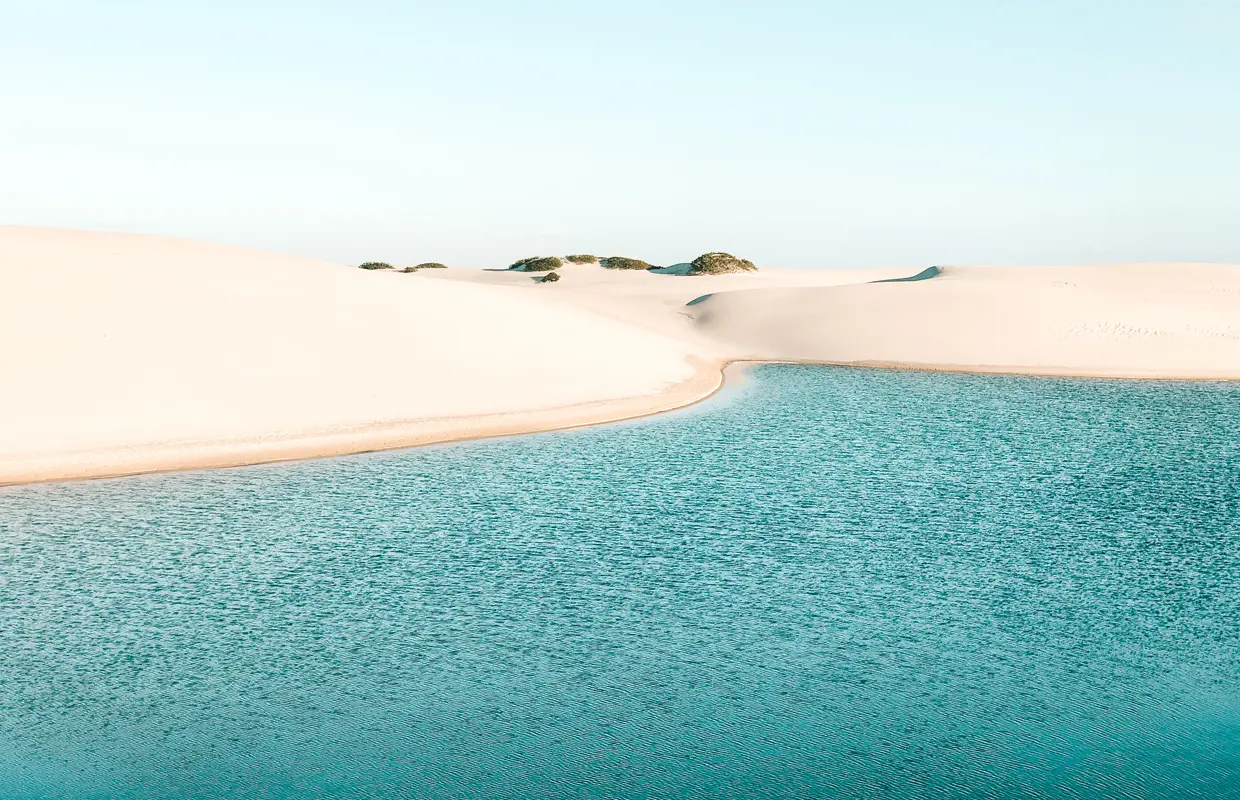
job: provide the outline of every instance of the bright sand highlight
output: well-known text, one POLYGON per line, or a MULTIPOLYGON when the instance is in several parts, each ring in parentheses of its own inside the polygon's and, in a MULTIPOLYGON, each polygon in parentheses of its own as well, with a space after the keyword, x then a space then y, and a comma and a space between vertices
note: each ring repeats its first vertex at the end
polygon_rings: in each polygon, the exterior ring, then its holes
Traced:
POLYGON ((1073 375, 1206 378, 1240 378, 1240 267, 1201 264, 1034 268, 949 267, 923 282, 870 283, 918 271, 773 270, 754 274, 690 277, 602 269, 596 265, 565 265, 560 283, 543 286, 524 273, 455 269, 404 274, 377 272, 242 248, 155 237, 0 226, 0 332, 5 342, 0 400, 0 483, 104 476, 177 468, 235 465, 583 425, 669 410, 709 396, 720 384, 722 364, 737 360, 788 360, 1073 375))

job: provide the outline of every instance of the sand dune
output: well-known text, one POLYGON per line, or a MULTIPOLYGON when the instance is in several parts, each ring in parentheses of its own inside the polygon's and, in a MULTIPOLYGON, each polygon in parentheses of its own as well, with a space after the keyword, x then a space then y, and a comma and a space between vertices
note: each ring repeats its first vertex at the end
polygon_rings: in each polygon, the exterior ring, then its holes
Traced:
POLYGON ((125 474, 159 469, 242 464, 587 424, 671 409, 707 396, 719 385, 721 365, 733 360, 795 360, 1040 373, 1176 377, 1240 377, 1240 267, 1198 264, 1036 268, 949 267, 922 281, 878 282, 915 275, 919 270, 767 270, 752 274, 689 277, 566 265, 559 283, 541 286, 527 273, 449 268, 408 274, 376 272, 242 248, 155 237, 0 226, 0 334, 7 344, 0 363, 0 483, 125 474))
POLYGON ((422 275, 376 273, 258 251, 165 238, 0 227, 0 335, 6 343, 0 365, 0 482, 133 472, 173 466, 239 463, 372 448, 617 418, 675 406, 709 393, 719 381, 686 360, 695 350, 672 338, 638 329, 535 293, 494 286, 422 279, 422 275))
POLYGON ((696 298, 716 292, 780 288, 832 287, 906 275, 908 270, 841 269, 832 270, 766 269, 757 273, 691 276, 623 270, 609 270, 593 265, 566 264, 558 271, 565 279, 551 286, 539 286, 530 273, 468 269, 439 270, 418 275, 419 279, 465 282, 473 284, 500 285, 531 291, 565 304, 682 340, 700 355, 731 360, 736 349, 734 345, 720 341, 698 329, 688 304, 696 298))
POLYGON ((702 330, 734 346, 734 357, 1047 374, 1141 377, 1240 378, 1240 266, 1204 264, 1137 264, 1131 265, 1064 267, 948 267, 920 281, 863 283, 832 288, 760 289, 713 294, 690 308, 702 330))

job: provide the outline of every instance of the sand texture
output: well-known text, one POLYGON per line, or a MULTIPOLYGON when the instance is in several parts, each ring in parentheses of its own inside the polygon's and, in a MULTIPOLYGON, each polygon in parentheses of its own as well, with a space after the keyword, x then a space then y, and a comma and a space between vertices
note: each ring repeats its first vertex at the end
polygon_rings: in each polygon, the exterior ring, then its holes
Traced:
POLYGON ((0 483, 135 472, 169 467, 221 465, 369 449, 499 432, 511 432, 624 417, 688 402, 714 390, 688 359, 694 350, 682 342, 555 301, 549 294, 479 284, 428 280, 422 275, 382 274, 264 252, 166 238, 0 227, 0 336, 6 344, 0 371, 0 483))
POLYGON ((1240 266, 1207 264, 1135 264, 1127 265, 1055 267, 943 267, 935 277, 920 281, 865 283, 828 288, 770 289, 718 293, 691 307, 700 328, 734 346, 734 357, 1053 375, 1180 378, 1240 378, 1240 266))
POLYGON ((710 395, 719 385, 721 365, 738 360, 789 360, 1098 376, 1240 378, 1240 268, 1226 265, 1163 264, 1092 267, 947 267, 927 280, 874 283, 916 274, 911 270, 767 270, 754 274, 690 277, 565 264, 560 282, 544 286, 525 273, 453 268, 405 274, 356 268, 242 248, 168 238, 0 226, 0 334, 6 342, 0 367, 0 483, 118 475, 164 469, 235 465, 598 423, 676 408, 710 395))

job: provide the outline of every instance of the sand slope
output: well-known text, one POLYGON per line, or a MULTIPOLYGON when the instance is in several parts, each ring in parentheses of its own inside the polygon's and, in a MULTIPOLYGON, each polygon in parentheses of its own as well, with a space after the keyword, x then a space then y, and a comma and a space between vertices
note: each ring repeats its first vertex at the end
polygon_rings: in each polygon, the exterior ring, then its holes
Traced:
POLYGON ((125 472, 185 464, 222 464, 352 450, 625 416, 692 400, 712 390, 686 359, 693 349, 653 332, 637 329, 531 292, 457 282, 420 280, 422 276, 371 272, 264 252, 167 238, 0 227, 0 336, 6 344, 0 359, 0 482, 125 472), (531 419, 477 419, 485 415, 523 415, 531 419), (682 399, 673 390, 689 381, 690 396, 682 399))
POLYGON ((558 270, 564 280, 549 286, 537 286, 534 274, 497 270, 459 269, 437 270, 420 273, 417 278, 488 285, 501 285, 532 292, 562 303, 681 340, 700 354, 726 359, 734 358, 735 344, 721 341, 695 326, 693 308, 686 305, 709 293, 782 288, 832 287, 903 276, 907 270, 839 269, 833 270, 765 269, 757 273, 699 276, 660 275, 644 271, 610 270, 594 265, 566 264, 558 270))
POLYGON ((1188 264, 1034 268, 948 267, 929 280, 873 283, 913 275, 920 270, 767 270, 754 274, 688 277, 565 265, 558 283, 540 286, 531 274, 470 269, 430 270, 413 274, 375 272, 248 249, 155 237, 0 226, 0 381, 0 483, 123 474, 159 469, 252 463, 596 423, 674 408, 707 396, 719 385, 721 365, 734 360, 793 360, 1076 375, 1240 378, 1240 266, 1188 264))
POLYGON ((937 277, 921 281, 868 283, 828 288, 764 289, 717 293, 690 307, 698 325, 704 331, 732 345, 735 357, 897 365, 982 371, 1137 377, 1240 378, 1240 266, 1203 264, 1136 264, 1130 265, 1062 267, 944 267, 937 277))

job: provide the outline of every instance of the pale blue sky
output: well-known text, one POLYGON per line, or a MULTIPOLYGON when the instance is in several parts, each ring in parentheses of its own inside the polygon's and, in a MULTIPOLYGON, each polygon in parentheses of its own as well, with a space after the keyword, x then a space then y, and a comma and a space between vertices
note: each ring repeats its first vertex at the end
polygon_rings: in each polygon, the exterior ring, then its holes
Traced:
POLYGON ((0 222, 162 233, 251 245, 339 260, 435 260, 489 267, 536 253, 578 251, 630 255, 665 264, 722 248, 771 266, 915 266, 967 262, 1038 263, 1174 259, 1240 262, 1240 4, 1235 0, 1036 2, 629 0, 625 2, 202 2, 0 0, 0 222))

